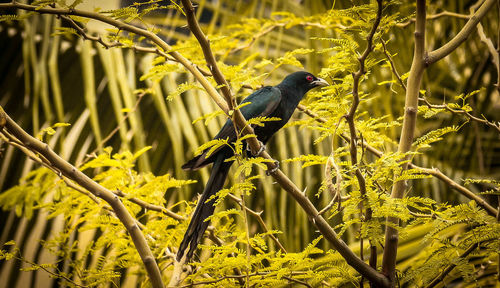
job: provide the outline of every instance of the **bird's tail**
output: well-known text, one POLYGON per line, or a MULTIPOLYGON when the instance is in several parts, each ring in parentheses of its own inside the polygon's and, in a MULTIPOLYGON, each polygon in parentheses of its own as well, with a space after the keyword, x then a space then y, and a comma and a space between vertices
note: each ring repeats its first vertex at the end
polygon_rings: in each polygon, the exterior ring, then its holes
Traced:
POLYGON ((214 163, 210 177, 198 202, 186 232, 178 250, 177 259, 179 262, 189 244, 189 250, 186 259, 189 260, 197 247, 199 241, 203 235, 209 224, 209 221, 205 221, 205 219, 213 214, 215 207, 214 208, 215 198, 207 202, 207 201, 211 196, 216 194, 223 186, 232 162, 224 162, 225 158, 222 153, 217 156, 217 158, 214 163))

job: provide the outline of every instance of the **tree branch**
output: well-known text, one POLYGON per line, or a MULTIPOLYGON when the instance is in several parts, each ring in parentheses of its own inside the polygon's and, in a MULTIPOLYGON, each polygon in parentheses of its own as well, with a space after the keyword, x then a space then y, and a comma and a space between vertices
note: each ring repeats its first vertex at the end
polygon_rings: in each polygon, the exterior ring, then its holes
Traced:
MULTIPOLYGON (((426 6, 426 0, 417 0, 416 24, 414 36, 415 38, 415 46, 414 55, 407 84, 404 117, 402 131, 398 149, 399 153, 403 154, 409 152, 413 141, 416 124, 418 105, 418 98, 421 81, 425 68, 424 58, 425 44, 426 6)), ((399 219, 392 217, 388 217, 386 227, 384 251, 382 265, 382 272, 389 277, 390 281, 394 284, 396 279, 395 275, 397 250, 398 244, 398 230, 393 227, 399 225, 399 219)), ((391 194, 391 198, 402 198, 406 189, 406 181, 399 181, 394 183, 391 194)), ((408 161, 404 161, 401 167, 404 172, 408 166, 408 161)))
MULTIPOLYGON (((246 210, 246 211, 257 219, 257 221, 266 234, 269 230, 267 226, 261 216, 262 212, 257 212, 251 209, 244 205, 243 204, 242 199, 230 193, 228 195, 229 199, 230 198, 238 204, 241 208, 246 210)), ((278 247, 283 253, 287 253, 287 252, 283 245, 282 245, 277 237, 271 233, 267 234, 275 243, 278 247)))
MULTIPOLYGON (((361 196, 366 202, 366 181, 358 165, 357 144, 358 139, 355 124, 355 114, 360 101, 359 94, 359 84, 362 76, 366 73, 365 64, 366 59, 373 49, 373 38, 380 23, 382 16, 383 5, 382 4, 382 0, 377 0, 377 12, 375 20, 369 33, 366 39, 367 46, 362 55, 358 58, 359 66, 359 70, 352 74, 353 80, 353 86, 352 90, 353 100, 349 111, 345 118, 348 124, 350 133, 350 151, 351 165, 356 168, 354 172, 357 179, 361 196)), ((366 209, 366 214, 363 220, 368 221, 372 219, 372 209, 368 206, 366 209)), ((370 241, 371 248, 370 251, 375 250, 375 255, 371 255, 376 257, 376 246, 370 241)), ((361 214, 363 211, 363 201, 360 204, 361 214)), ((362 239, 359 244, 362 245, 362 239)), ((376 269, 376 260, 375 265, 374 269, 376 269)))
POLYGON ((325 179, 327 188, 332 196, 332 200, 329 204, 319 211, 320 216, 321 215, 328 211, 337 201, 338 205, 337 210, 341 211, 341 202, 346 200, 351 197, 341 197, 341 188, 342 176, 339 168, 335 161, 333 153, 328 157, 325 167, 325 179), (332 179, 332 167, 335 171, 336 179, 336 185, 334 186, 332 179))
POLYGON ((413 169, 417 169, 425 174, 434 176, 439 179, 445 183, 450 187, 454 189, 464 196, 470 199, 475 201, 479 206, 483 207, 487 213, 493 216, 497 215, 498 211, 482 198, 463 186, 455 182, 450 178, 440 171, 439 169, 435 168, 430 169, 430 168, 419 167, 419 166, 412 164, 408 166, 413 169))
POLYGON ((404 89, 406 91, 407 88, 405 84, 397 70, 393 60, 392 57, 388 51, 386 45, 386 43, 382 38, 381 41, 383 47, 383 51, 387 58, 389 62, 393 73, 399 82, 400 84, 404 89))
POLYGON ((41 155, 64 176, 74 181, 97 197, 101 198, 109 204, 130 235, 143 262, 153 287, 164 287, 162 281, 160 270, 145 238, 141 232, 135 220, 130 214, 118 197, 108 190, 94 181, 82 172, 59 156, 46 144, 28 134, 11 119, 0 106, 5 122, 5 129, 16 138, 28 149, 41 155))
MULTIPOLYGON (((470 16, 453 12, 447 11, 443 11, 436 14, 431 15, 427 15, 426 18, 428 20, 433 20, 446 16, 454 17, 460 19, 464 19, 466 20, 470 18, 470 16)), ((416 21, 416 20, 414 17, 406 22, 396 24, 397 27, 405 27, 416 21)))
POLYGON ((145 209, 158 212, 163 213, 172 218, 179 221, 186 220, 186 218, 178 214, 173 212, 166 208, 165 207, 152 204, 138 198, 128 196, 128 195, 119 190, 112 192, 116 195, 124 198, 135 204, 140 206, 145 209))
MULTIPOLYGON (((461 44, 476 30, 476 26, 479 22, 486 14, 490 10, 497 0, 486 0, 476 12, 470 16, 470 18, 465 25, 454 38, 441 47, 431 52, 425 57, 425 61, 426 67, 434 63, 448 55, 452 52, 461 44)), ((418 21, 418 15, 417 17, 417 23, 418 21)))
MULTIPOLYGON (((194 282, 186 285, 180 286, 181 288, 186 287, 190 287, 198 285, 214 284, 227 279, 240 279, 248 276, 249 277, 254 277, 259 276, 264 277, 269 276, 273 276, 275 275, 270 273, 264 272, 256 272, 246 275, 227 275, 223 276, 220 278, 212 280, 201 281, 199 282, 194 282)), ((304 281, 287 276, 283 276, 284 279, 303 285, 307 287, 312 287, 311 285, 304 281)), ((303 272, 299 271, 295 272, 293 272, 289 273, 293 276, 294 275, 300 275, 304 274, 303 272)))
POLYGON ((465 110, 456 110, 452 108, 447 104, 438 105, 432 104, 424 97, 420 98, 419 98, 426 106, 432 109, 444 109, 452 113, 453 114, 462 114, 466 116, 469 120, 478 122, 493 128, 500 132, 500 122, 498 123, 493 122, 483 118, 479 118, 473 115, 467 111, 465 110))
MULTIPOLYGON (((447 274, 448 275, 456 266, 456 264, 451 264, 445 268, 433 281, 426 286, 424 287, 429 288, 430 288, 434 287, 442 281, 443 281, 447 274)), ((464 259, 465 258, 476 249, 479 245, 478 243, 474 243, 465 251, 458 257, 464 259)))

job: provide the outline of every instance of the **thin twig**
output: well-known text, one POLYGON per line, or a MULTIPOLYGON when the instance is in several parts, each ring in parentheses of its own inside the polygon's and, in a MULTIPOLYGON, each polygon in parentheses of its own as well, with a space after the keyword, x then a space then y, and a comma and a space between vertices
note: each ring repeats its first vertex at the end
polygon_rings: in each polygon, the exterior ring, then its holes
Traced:
MULTIPOLYGON (((381 20, 383 7, 382 0, 377 0, 377 14, 371 30, 366 39, 367 46, 362 55, 358 58, 359 66, 359 70, 352 74, 353 80, 353 85, 352 89, 353 101, 349 111, 345 118, 349 126, 350 138, 350 151, 351 165, 355 168, 354 172, 357 179, 361 196, 366 202, 366 181, 358 165, 357 144, 358 138, 355 123, 355 114, 360 102, 359 92, 359 85, 361 78, 366 72, 365 62, 368 56, 373 51, 373 39, 381 20)), ((372 209, 367 206, 364 221, 369 221, 372 217, 372 209)), ((360 202, 360 206, 361 214, 363 211, 363 202, 360 202)), ((372 247, 376 247, 371 240, 369 245, 372 247)), ((376 269, 376 266, 371 268, 376 269)))
POLYGON ((435 218, 437 217, 433 214, 428 214, 418 213, 408 210, 409 214, 417 218, 435 218))
MULTIPOLYGON (((443 281, 446 276, 456 267, 456 264, 451 264, 445 268, 433 281, 426 286, 424 287, 429 288, 435 287, 438 284, 443 281)), ((478 243, 474 243, 465 251, 459 256, 459 259, 464 259, 478 247, 479 245, 478 243)))
MULTIPOLYGON (((493 63, 495 66, 497 74, 497 81, 496 86, 498 91, 500 92, 500 59, 499 50, 500 46, 495 47, 495 46, 492 40, 485 35, 484 29, 480 21, 477 25, 477 31, 480 39, 487 47, 489 52, 492 57, 493 61, 493 63)), ((473 7, 476 5, 472 5, 470 9, 471 14, 473 13, 476 7, 473 7)), ((500 26, 499 25, 498 32, 496 33, 500 33, 500 26)), ((500 5, 497 0, 497 6, 500 5)), ((497 41, 497 42, 500 41, 500 37, 497 41)), ((500 45, 500 43, 497 43, 497 45, 500 45)))
POLYGON ((123 44, 119 42, 107 43, 99 36, 94 36, 90 35, 72 19, 68 16, 62 15, 60 17, 68 22, 77 32, 84 39, 97 42, 104 46, 107 50, 108 49, 115 47, 121 47, 124 45, 123 44))
POLYGON ((82 166, 91 156, 92 158, 99 149, 99 147, 103 147, 105 143, 111 139, 119 130, 121 125, 122 124, 137 110, 141 101, 146 94, 147 93, 138 93, 138 97, 134 106, 130 112, 129 110, 126 114, 112 131, 100 142, 94 150, 89 153, 87 153, 86 158, 82 163, 82 166))
POLYGON ((404 89, 406 91, 407 88, 406 85, 399 74, 396 68, 393 60, 392 57, 388 51, 386 45, 386 43, 382 38, 381 41, 383 47, 383 51, 387 58, 389 62, 393 73, 398 80, 400 84, 404 89))
POLYGON ((499 133, 500 131, 500 122, 495 123, 495 122, 488 121, 487 119, 483 118, 479 118, 473 115, 467 111, 465 110, 460 110, 454 109, 449 106, 450 105, 445 103, 441 105, 438 105, 432 104, 425 98, 427 97, 419 97, 419 101, 421 101, 428 107, 432 109, 443 109, 448 111, 452 113, 453 114, 461 114, 465 116, 470 120, 475 121, 496 129, 499 133))
POLYGON ((113 191, 113 193, 128 200, 133 203, 138 205, 147 210, 150 210, 163 213, 172 218, 176 220, 181 221, 186 220, 186 218, 162 206, 152 204, 138 198, 128 196, 128 195, 123 192, 119 190, 115 191, 113 191))
MULTIPOLYGON (((436 14, 428 15, 426 16, 426 20, 433 20, 446 16, 454 17, 460 19, 468 20, 470 17, 470 15, 461 14, 453 12, 447 11, 443 11, 441 12, 436 14)), ((416 21, 416 18, 412 18, 407 21, 402 23, 399 23, 395 26, 402 28, 406 27, 416 21)))
POLYGON ((286 249, 284 247, 280 242, 276 236, 274 236, 274 234, 268 232, 270 231, 261 216, 262 212, 257 212, 243 205, 242 200, 242 199, 230 193, 229 192, 228 197, 237 203, 240 207, 245 209, 248 213, 257 219, 257 221, 261 227, 269 236, 275 243, 283 253, 287 253, 286 249))
MULTIPOLYGON (((33 262, 28 260, 25 258, 21 256, 15 256, 13 257, 19 261, 26 263, 32 266, 32 267, 41 269, 51 275, 51 279, 53 276, 53 278, 58 279, 58 278, 68 282, 77 287, 86 288, 90 286, 82 285, 74 281, 70 278, 66 276, 63 272, 59 271, 59 270, 56 263, 52 265, 56 267, 51 267, 53 268, 58 272, 56 273, 51 271, 47 268, 47 264, 37 264, 33 262)), ((63 283, 58 283, 61 284, 63 283)))

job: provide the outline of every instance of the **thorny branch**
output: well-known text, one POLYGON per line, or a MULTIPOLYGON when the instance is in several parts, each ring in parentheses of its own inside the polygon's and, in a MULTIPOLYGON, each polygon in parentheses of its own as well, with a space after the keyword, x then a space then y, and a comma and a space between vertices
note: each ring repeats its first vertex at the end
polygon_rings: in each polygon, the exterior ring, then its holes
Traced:
MULTIPOLYGON (((377 14, 370 32, 366 38, 367 46, 362 55, 358 58, 359 66, 359 70, 352 74, 353 78, 353 86, 352 91, 353 101, 349 111, 345 118, 349 126, 350 138, 350 150, 351 164, 355 169, 355 173, 359 186, 360 193, 364 200, 367 201, 366 197, 366 181, 358 164, 358 156, 357 145, 358 139, 355 124, 355 114, 360 101, 359 94, 359 85, 362 76, 366 73, 365 62, 368 56, 373 51, 373 39, 381 20, 383 7, 382 0, 377 0, 377 14)), ((372 219, 372 209, 368 206, 366 209, 366 214, 363 220, 368 221, 372 219)), ((370 242, 372 256, 376 258, 376 248, 375 244, 370 242)), ((360 202, 360 209, 363 210, 363 204, 360 202)), ((375 265, 374 269, 376 269, 376 260, 375 265)), ((362 246, 362 241, 360 241, 360 242, 362 246)))
MULTIPOLYGON (((251 126, 247 124, 245 119, 241 112, 237 108, 236 101, 224 76, 218 66, 216 59, 212 52, 209 41, 201 29, 194 12, 194 8, 190 0, 181 0, 186 14, 189 28, 198 41, 202 50, 209 69, 214 79, 220 88, 229 109, 227 114, 232 118, 233 123, 235 123, 235 128, 239 128, 242 132, 242 135, 255 134, 251 126)), ((255 137, 251 137, 246 140, 253 154, 256 154, 260 149, 260 144, 255 137)), ((267 162, 268 169, 271 170, 278 168, 274 162, 267 162)), ((260 155, 264 158, 272 160, 270 156, 265 151, 260 155)))
POLYGON ((460 114, 464 115, 470 120, 478 122, 486 125, 490 127, 495 128, 499 133, 500 131, 500 122, 495 123, 495 122, 488 121, 487 119, 483 118, 479 118, 473 115, 469 112, 465 110, 459 109, 461 110, 454 109, 449 106, 449 104, 444 104, 440 105, 432 104, 424 97, 420 97, 418 101, 421 101, 428 107, 432 109, 443 109, 448 111, 454 114, 460 114))
MULTIPOLYGON (((424 59, 425 52, 426 0, 417 0, 416 11, 416 20, 414 38, 414 53, 407 84, 404 115, 401 136, 399 141, 398 152, 403 153, 410 151, 415 132, 418 107, 418 96, 422 78, 425 70, 424 59)), ((396 260, 399 237, 399 233, 396 228, 399 224, 399 219, 395 217, 387 217, 387 221, 385 233, 385 242, 382 263, 382 272, 389 277, 391 283, 395 283, 396 279, 396 260)), ((391 194, 391 198, 403 198, 405 192, 407 187, 406 181, 398 181, 393 184, 391 194)), ((407 169, 410 161, 403 161, 401 165, 401 173, 407 169)))

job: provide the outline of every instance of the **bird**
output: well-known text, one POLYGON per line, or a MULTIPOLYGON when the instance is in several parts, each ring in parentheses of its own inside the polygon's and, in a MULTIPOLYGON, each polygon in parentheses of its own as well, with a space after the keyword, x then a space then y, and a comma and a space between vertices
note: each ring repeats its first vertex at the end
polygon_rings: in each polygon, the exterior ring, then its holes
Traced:
MULTIPOLYGON (((290 74, 284 78, 282 82, 275 86, 266 86, 252 93, 242 101, 240 111, 246 120, 257 117, 275 117, 281 120, 266 122, 264 126, 254 126, 254 133, 261 145, 261 150, 252 156, 257 156, 261 153, 267 142, 273 135, 287 123, 301 100, 308 91, 316 87, 329 86, 328 82, 305 71, 299 71, 290 74)), ((183 165, 182 169, 190 171, 197 170, 213 162, 210 176, 198 202, 182 241, 179 246, 176 259, 180 261, 184 255, 185 250, 189 247, 186 257, 186 261, 190 259, 209 224, 205 219, 213 214, 215 201, 214 197, 207 202, 210 197, 222 189, 233 161, 225 161, 234 155, 233 148, 226 146, 222 146, 208 155, 209 148, 183 165)), ((237 136, 232 122, 229 118, 214 139, 227 139, 229 143, 236 142, 237 136)))

